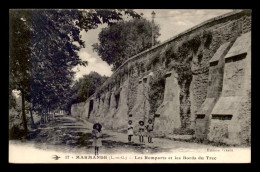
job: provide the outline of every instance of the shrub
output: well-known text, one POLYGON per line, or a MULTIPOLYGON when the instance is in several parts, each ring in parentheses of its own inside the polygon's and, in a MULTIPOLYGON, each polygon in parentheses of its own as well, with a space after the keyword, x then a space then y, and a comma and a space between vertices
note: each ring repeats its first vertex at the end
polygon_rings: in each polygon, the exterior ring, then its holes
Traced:
POLYGON ((146 65, 145 65, 147 70, 150 70, 151 68, 151 66, 155 66, 159 61, 160 63, 160 55, 161 51, 156 51, 156 52, 151 55, 151 56, 147 61, 146 65))
POLYGON ((154 114, 160 105, 162 104, 164 96, 165 82, 165 76, 164 78, 165 72, 161 71, 158 71, 153 77, 150 82, 149 99, 150 107, 150 114, 154 114))
POLYGON ((19 125, 14 125, 14 127, 13 125, 9 131, 9 138, 12 139, 22 139, 25 135, 26 137, 26 134, 24 130, 19 127, 19 125))
POLYGON ((179 129, 175 129, 173 133, 177 135, 194 135, 195 134, 195 130, 194 129, 186 128, 177 128, 179 129))
POLYGON ((204 36, 202 36, 205 41, 204 40, 204 45, 206 48, 210 48, 209 47, 212 42, 213 36, 212 37, 212 32, 209 31, 205 31, 204 29, 203 35, 204 36))

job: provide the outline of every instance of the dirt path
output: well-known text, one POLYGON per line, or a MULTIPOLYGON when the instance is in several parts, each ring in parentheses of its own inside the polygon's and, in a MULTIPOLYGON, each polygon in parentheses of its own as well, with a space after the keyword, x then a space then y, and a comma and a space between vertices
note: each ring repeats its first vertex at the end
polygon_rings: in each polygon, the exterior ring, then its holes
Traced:
MULTIPOLYGON (((92 145, 91 133, 93 124, 83 120, 79 121, 73 117, 67 116, 56 116, 55 121, 52 121, 47 124, 40 127, 31 135, 29 141, 24 142, 24 144, 33 144, 36 148, 44 150, 52 150, 64 152, 93 154, 94 151, 92 145)), ((137 153, 142 154, 157 153, 196 152, 207 152, 207 149, 215 149, 216 147, 209 145, 194 143, 175 141, 167 139, 159 138, 153 138, 153 143, 147 143, 147 137, 145 137, 145 143, 140 144, 138 136, 134 136, 133 139, 134 143, 128 143, 127 134, 112 132, 114 131, 103 129, 103 135, 104 137, 102 141, 103 146, 100 150, 101 154, 126 153, 137 153)))

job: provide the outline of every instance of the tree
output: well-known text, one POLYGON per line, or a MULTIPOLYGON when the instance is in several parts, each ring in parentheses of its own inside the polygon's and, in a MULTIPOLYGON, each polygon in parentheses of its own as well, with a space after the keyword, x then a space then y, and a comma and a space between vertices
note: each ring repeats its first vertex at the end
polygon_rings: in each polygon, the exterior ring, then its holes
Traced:
POLYGON ((9 86, 9 109, 14 108, 15 108, 16 105, 15 98, 12 92, 12 90, 9 86))
POLYGON ((39 111, 44 110, 45 112, 56 106, 60 106, 63 102, 63 99, 67 97, 70 91, 74 73, 71 69, 79 64, 86 66, 86 62, 81 61, 78 55, 78 51, 84 46, 84 41, 82 41, 79 32, 84 29, 85 31, 96 28, 98 24, 106 23, 110 26, 117 21, 122 19, 122 12, 135 18, 140 16, 131 10, 9 10, 9 37, 10 41, 9 46, 9 58, 10 64, 9 77, 9 83, 11 90, 16 89, 21 92, 22 102, 22 113, 24 130, 27 134, 27 123, 25 113, 25 101, 31 102, 32 108, 39 111))
POLYGON ((102 30, 99 34, 99 43, 92 44, 93 50, 97 52, 105 62, 106 61, 110 66, 112 63, 114 71, 125 61, 130 57, 135 55, 151 47, 152 45, 152 27, 154 27, 154 36, 155 44, 158 44, 157 38, 160 36, 159 31, 159 26, 154 24, 146 19, 140 18, 142 19, 133 19, 129 21, 123 21, 108 27, 102 29, 102 30))
POLYGON ((86 101, 91 95, 95 93, 96 89, 100 87, 106 80, 109 77, 103 76, 102 76, 96 72, 91 72, 91 73, 87 75, 83 75, 83 77, 79 79, 79 85, 77 93, 78 97, 78 101, 81 102, 86 101))
POLYGON ((105 76, 102 76, 96 72, 91 71, 90 74, 86 75, 84 75, 76 81, 74 83, 71 87, 71 89, 67 92, 67 96, 64 100, 61 106, 63 109, 67 111, 67 113, 70 113, 71 105, 77 103, 83 102, 87 100, 91 95, 95 93, 96 89, 100 87, 107 79, 109 77, 105 76))
POLYGON ((107 76, 102 76, 96 72, 93 71, 88 74, 89 75, 84 75, 75 82, 72 87, 72 92, 71 96, 72 98, 70 102, 70 104, 72 104, 86 101, 91 95, 95 93, 96 89, 100 87, 108 78, 107 76))
POLYGON ((21 92, 22 100, 22 117, 24 129, 24 132, 27 133, 27 124, 25 112, 25 97, 29 98, 28 97, 29 89, 29 73, 30 45, 30 32, 29 28, 28 23, 24 21, 26 17, 30 16, 29 15, 28 12, 17 11, 13 11, 9 13, 9 29, 10 27, 9 36, 9 58, 10 62, 9 77, 9 86, 11 90, 16 89, 20 91, 21 92))

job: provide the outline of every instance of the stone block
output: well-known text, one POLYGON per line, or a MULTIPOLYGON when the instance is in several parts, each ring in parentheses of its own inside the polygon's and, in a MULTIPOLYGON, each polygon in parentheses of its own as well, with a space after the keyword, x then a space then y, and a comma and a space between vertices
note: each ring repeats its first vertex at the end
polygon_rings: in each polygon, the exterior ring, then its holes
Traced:
POLYGON ((180 128, 181 124, 180 113, 180 100, 179 98, 180 90, 176 76, 176 74, 173 70, 172 72, 168 72, 165 77, 166 77, 166 82, 165 86, 164 99, 162 105, 157 109, 156 113, 155 113, 157 117, 155 118, 154 125, 154 131, 155 135, 161 136, 163 135, 172 134, 175 128, 180 128))
POLYGON ((233 45, 225 57, 225 64, 223 86, 221 96, 218 101, 211 113, 211 116, 219 116, 211 121, 210 131, 209 132, 208 137, 210 141, 219 142, 239 144, 246 142, 247 136, 242 136, 241 133, 247 134, 251 132, 245 131, 241 128, 245 128, 249 129, 248 125, 250 125, 250 119, 249 114, 243 116, 240 112, 244 110, 243 107, 245 100, 248 100, 249 95, 247 94, 252 91, 250 86, 251 82, 251 33, 249 32, 237 38, 233 45), (231 118, 227 118, 228 115, 233 117, 231 118))
POLYGON ((225 52, 225 51, 229 50, 230 42, 225 42, 227 43, 222 44, 218 49, 214 55, 210 60, 209 62, 211 66, 216 65, 221 57, 225 52))
POLYGON ((132 117, 128 119, 130 119, 132 120, 134 128, 134 132, 137 132, 139 127, 139 122, 140 120, 144 121, 145 125, 146 125, 150 116, 149 111, 150 110, 149 97, 148 92, 149 94, 149 86, 151 78, 153 74, 154 73, 149 73, 149 74, 140 79, 138 83, 137 94, 136 101, 133 108, 132 109, 129 113, 132 117))
POLYGON ((125 129, 127 128, 128 114, 127 95, 128 97, 128 80, 126 80, 123 84, 121 88, 120 94, 119 103, 117 107, 116 112, 113 117, 112 125, 112 129, 117 130, 125 129))
POLYGON ((224 63, 223 63, 225 55, 226 55, 229 50, 231 46, 231 42, 226 42, 220 46, 216 52, 213 56, 210 61, 209 78, 209 82, 207 90, 207 97, 206 99, 201 106, 196 112, 195 115, 196 119, 195 135, 197 139, 199 139, 203 140, 207 139, 207 135, 209 131, 210 121, 211 121, 211 117, 210 115, 215 105, 217 100, 219 97, 221 92, 218 90, 221 90, 222 86, 223 78, 223 73, 220 71, 223 71, 224 67, 224 63))
POLYGON ((229 58, 242 54, 247 53, 247 52, 252 50, 250 50, 251 48, 251 32, 248 32, 244 34, 237 38, 237 39, 230 50, 229 51, 225 57, 226 59, 229 58))

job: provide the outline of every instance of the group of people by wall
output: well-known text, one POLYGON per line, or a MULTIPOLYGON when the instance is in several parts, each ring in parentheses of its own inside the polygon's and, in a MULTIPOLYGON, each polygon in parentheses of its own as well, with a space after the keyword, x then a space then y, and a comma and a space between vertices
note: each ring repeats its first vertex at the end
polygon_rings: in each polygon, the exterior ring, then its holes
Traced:
MULTIPOLYGON (((138 133, 140 143, 144 143, 144 136, 147 136, 148 138, 148 143, 154 143, 152 142, 153 132, 153 128, 152 119, 150 119, 149 118, 148 123, 145 127, 144 125, 144 121, 139 121, 139 129, 137 135, 138 133)), ((102 131, 102 126, 100 123, 96 123, 93 125, 93 129, 91 135, 91 136, 93 140, 92 146, 93 146, 95 151, 95 155, 98 155, 99 149, 102 145, 102 140, 103 136, 102 131)), ((127 129, 128 141, 129 143, 133 143, 132 138, 134 135, 134 128, 132 124, 132 120, 129 120, 127 129)))
MULTIPOLYGON (((138 132, 139 138, 140 143, 144 143, 144 136, 146 135, 148 138, 148 143, 152 143, 153 132, 152 134, 153 128, 152 119, 149 119, 148 121, 148 125, 144 126, 144 121, 140 120, 139 123, 139 128, 138 132)), ((133 129, 134 129, 132 124, 132 120, 129 120, 128 123, 128 130, 127 135, 128 133, 128 139, 129 143, 133 143, 132 138, 134 136, 134 132, 133 129)))

